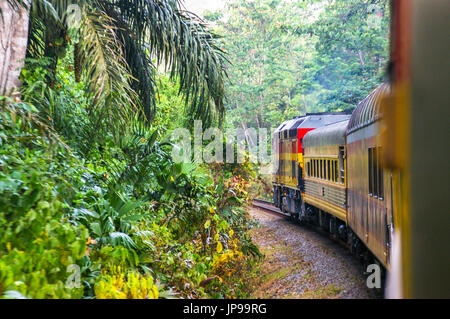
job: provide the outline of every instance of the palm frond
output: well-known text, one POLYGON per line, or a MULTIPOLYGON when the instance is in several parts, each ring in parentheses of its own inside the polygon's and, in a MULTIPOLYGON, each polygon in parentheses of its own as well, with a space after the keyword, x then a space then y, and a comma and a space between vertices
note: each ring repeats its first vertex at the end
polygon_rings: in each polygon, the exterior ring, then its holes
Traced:
POLYGON ((119 31, 119 35, 123 40, 124 59, 125 59, 130 69, 130 71, 133 77, 131 81, 131 86, 140 98, 139 100, 146 119, 150 121, 153 119, 156 106, 156 101, 155 96, 157 88, 156 77, 156 68, 152 62, 149 55, 127 32, 119 31))
POLYGON ((109 239, 113 247, 114 246, 123 246, 129 249, 134 249, 136 246, 135 242, 131 239, 131 237, 124 233, 120 232, 114 232, 109 234, 109 239))
POLYGON ((98 111, 100 116, 106 119, 115 119, 119 121, 117 122, 125 125, 130 114, 137 111, 136 102, 138 98, 135 92, 130 85, 132 78, 127 64, 124 58, 121 44, 117 36, 117 30, 111 18, 98 8, 84 6, 82 12, 82 22, 80 32, 80 41, 78 45, 78 53, 82 69, 82 73, 86 80, 88 92, 92 95, 94 112, 98 111))
POLYGON ((49 143, 58 144, 62 147, 67 149, 68 147, 60 138, 53 128, 47 124, 45 122, 38 114, 37 110, 33 105, 22 102, 17 102, 5 97, 0 97, 0 120, 1 118, 0 130, 7 126, 16 126, 20 123, 25 126, 27 131, 30 131, 30 137, 37 138, 30 129, 36 129, 40 137, 44 138, 49 143))
POLYGON ((185 92, 186 102, 191 101, 191 110, 194 117, 203 119, 206 123, 217 117, 221 120, 224 109, 223 101, 224 95, 224 83, 226 58, 224 52, 218 47, 217 36, 208 31, 204 25, 197 20, 178 10, 177 1, 171 0, 155 0, 151 1, 133 0, 112 0, 108 1, 100 0, 101 4, 120 15, 122 20, 133 33, 136 41, 141 45, 145 45, 150 55, 155 56, 159 64, 165 64, 171 74, 172 78, 178 77, 180 84, 180 92, 185 92))
POLYGON ((58 12, 50 1, 44 0, 34 0, 31 2, 30 13, 30 25, 28 38, 27 57, 36 58, 40 58, 45 55, 46 45, 46 40, 49 38, 47 34, 48 31, 55 33, 61 33, 65 28, 58 12))
POLYGON ((7 0, 7 1, 12 7, 16 9, 20 7, 23 7, 28 8, 30 1, 31 0, 7 0))

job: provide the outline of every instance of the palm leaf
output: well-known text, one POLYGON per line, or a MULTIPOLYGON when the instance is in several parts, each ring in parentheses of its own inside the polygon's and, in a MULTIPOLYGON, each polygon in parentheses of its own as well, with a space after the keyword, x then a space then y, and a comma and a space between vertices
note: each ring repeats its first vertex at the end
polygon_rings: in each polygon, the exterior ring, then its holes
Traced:
POLYGON ((203 119, 207 123, 217 118, 221 121, 224 110, 223 100, 224 92, 224 81, 225 71, 224 66, 226 59, 224 53, 217 45, 217 37, 209 32, 203 24, 185 12, 181 13, 177 5, 177 1, 161 0, 157 1, 121 0, 111 0, 109 1, 98 1, 105 7, 107 12, 114 16, 120 16, 119 27, 126 25, 128 30, 133 33, 133 39, 140 45, 146 48, 151 56, 155 56, 159 64, 164 64, 170 71, 172 77, 180 80, 180 92, 185 92, 186 102, 190 102, 192 112, 194 117, 203 119))
POLYGON ((137 111, 135 101, 139 100, 136 94, 129 84, 132 77, 130 73, 122 51, 121 46, 116 34, 117 30, 111 18, 102 11, 97 8, 84 6, 83 9, 82 23, 80 32, 79 57, 82 69, 82 74, 86 79, 88 92, 90 93, 93 100, 93 111, 97 111, 100 118, 109 119, 112 125, 119 123, 124 126, 127 124, 127 120, 132 113, 137 111))
POLYGON ((136 247, 136 245, 132 238, 126 234, 121 232, 114 232, 109 235, 109 237, 110 241, 113 246, 118 246, 120 245, 125 247, 129 249, 132 249, 136 247))

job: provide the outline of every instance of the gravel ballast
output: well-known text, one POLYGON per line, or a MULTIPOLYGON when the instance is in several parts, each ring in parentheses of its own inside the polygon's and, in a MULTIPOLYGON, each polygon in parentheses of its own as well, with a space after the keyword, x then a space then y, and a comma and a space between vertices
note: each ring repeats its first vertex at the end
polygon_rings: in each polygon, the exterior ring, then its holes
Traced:
POLYGON ((286 218, 251 206, 249 210, 250 216, 259 223, 259 227, 252 228, 251 235, 265 257, 261 266, 259 279, 252 297, 257 298, 323 298, 358 299, 379 298, 379 292, 372 289, 367 288, 363 265, 343 246, 324 235, 308 227, 300 226, 290 221, 286 218))

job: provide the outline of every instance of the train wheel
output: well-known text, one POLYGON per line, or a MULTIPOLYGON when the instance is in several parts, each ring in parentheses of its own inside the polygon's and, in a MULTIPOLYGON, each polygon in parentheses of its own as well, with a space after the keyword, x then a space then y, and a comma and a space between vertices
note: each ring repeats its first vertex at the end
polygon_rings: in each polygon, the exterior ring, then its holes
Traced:
POLYGON ((289 219, 291 219, 291 217, 288 211, 287 211, 285 206, 283 204, 281 207, 281 212, 285 215, 289 215, 289 219))

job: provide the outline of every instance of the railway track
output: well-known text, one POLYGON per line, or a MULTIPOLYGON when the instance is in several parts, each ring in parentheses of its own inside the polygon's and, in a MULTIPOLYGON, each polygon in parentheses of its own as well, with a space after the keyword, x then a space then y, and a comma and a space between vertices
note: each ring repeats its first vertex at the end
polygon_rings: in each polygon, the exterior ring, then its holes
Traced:
MULTIPOLYGON (((280 209, 274 206, 272 202, 264 200, 258 199, 253 199, 253 206, 275 215, 291 218, 290 214, 283 213, 280 209)), ((340 239, 327 232, 320 227, 315 225, 309 224, 302 225, 321 234, 322 235, 327 237, 341 245, 341 246, 346 248, 349 249, 349 247, 347 243, 340 239)))
POLYGON ((272 204, 274 203, 264 200, 258 199, 254 199, 253 202, 253 206, 274 214, 280 215, 284 216, 289 217, 289 215, 282 212, 276 207, 272 204))

